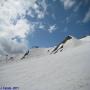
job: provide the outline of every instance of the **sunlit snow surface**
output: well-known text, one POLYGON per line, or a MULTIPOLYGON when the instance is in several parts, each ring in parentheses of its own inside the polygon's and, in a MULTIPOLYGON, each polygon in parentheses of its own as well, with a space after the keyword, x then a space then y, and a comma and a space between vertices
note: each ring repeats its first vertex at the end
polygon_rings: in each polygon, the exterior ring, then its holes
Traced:
MULTIPOLYGON (((59 50, 56 54, 48 54, 47 49, 44 48, 44 50, 42 49, 41 48, 41 52, 37 51, 36 52, 34 56, 34 50, 36 49, 33 50, 33 54, 32 54, 35 58, 31 58, 29 55, 26 59, 20 60, 16 62, 5 64, 1 65, 0 68, 0 86, 10 86, 10 87, 14 86, 19 87, 19 90, 90 90, 90 38, 89 36, 84 38, 79 40, 80 41, 75 40, 73 44, 73 41, 68 41, 65 45, 64 49, 61 53, 59 50), (46 53, 47 51, 47 55, 46 53), (40 57, 37 57, 38 56, 40 57), (36 55, 36 57, 35 56, 36 55)), ((48 49, 51 50, 53 49, 48 49)))

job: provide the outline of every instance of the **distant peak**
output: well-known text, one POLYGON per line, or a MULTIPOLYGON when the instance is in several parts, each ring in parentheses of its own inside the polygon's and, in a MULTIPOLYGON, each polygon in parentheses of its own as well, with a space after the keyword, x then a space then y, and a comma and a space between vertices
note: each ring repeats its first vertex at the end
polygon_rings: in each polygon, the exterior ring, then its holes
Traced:
POLYGON ((66 37, 71 37, 72 38, 74 36, 69 35, 66 37))
POLYGON ((66 36, 68 37, 64 37, 66 38, 61 42, 64 43, 68 40, 72 39, 74 37, 70 35, 66 36))
POLYGON ((76 37, 69 35, 64 38, 66 38, 71 39, 76 37))

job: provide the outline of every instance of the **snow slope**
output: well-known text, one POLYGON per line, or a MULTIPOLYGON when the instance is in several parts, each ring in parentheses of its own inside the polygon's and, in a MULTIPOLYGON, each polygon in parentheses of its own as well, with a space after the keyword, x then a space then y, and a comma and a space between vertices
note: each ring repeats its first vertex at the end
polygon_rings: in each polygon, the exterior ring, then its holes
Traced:
POLYGON ((88 42, 85 38, 80 40, 80 44, 75 41, 73 42, 75 43, 73 47, 69 46, 71 42, 71 41, 67 43, 65 47, 68 46, 66 50, 64 50, 61 52, 58 51, 56 54, 51 54, 43 55, 43 56, 38 58, 34 58, 30 59, 31 58, 26 58, 25 60, 21 60, 18 62, 10 63, 6 65, 0 66, 0 86, 9 86, 13 87, 14 86, 19 87, 19 90, 90 90, 90 41, 88 38, 88 42), (80 45, 76 45, 76 43, 78 44, 80 45))

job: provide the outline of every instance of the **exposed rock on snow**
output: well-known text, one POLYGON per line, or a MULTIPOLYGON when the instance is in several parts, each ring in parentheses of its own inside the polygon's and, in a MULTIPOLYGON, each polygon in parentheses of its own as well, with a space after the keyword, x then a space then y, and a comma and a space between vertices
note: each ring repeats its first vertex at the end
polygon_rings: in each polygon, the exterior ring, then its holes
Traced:
POLYGON ((81 41, 78 39, 74 37, 69 35, 70 36, 68 36, 60 43, 55 47, 51 53, 51 54, 54 53, 54 54, 58 52, 59 50, 60 52, 68 48, 77 47, 75 46, 80 45, 81 41))
POLYGON ((21 59, 25 59, 26 56, 29 55, 29 50, 28 50, 21 59))

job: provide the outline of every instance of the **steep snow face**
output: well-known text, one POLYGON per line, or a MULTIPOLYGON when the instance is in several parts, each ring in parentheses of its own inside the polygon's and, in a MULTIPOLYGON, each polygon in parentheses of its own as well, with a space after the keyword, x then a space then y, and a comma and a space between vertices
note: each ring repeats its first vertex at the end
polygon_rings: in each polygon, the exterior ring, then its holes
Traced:
POLYGON ((81 41, 80 40, 75 38, 76 37, 72 37, 72 39, 68 40, 67 41, 67 42, 63 44, 63 47, 64 49, 76 47, 81 44, 81 41))
MULTIPOLYGON (((76 43, 75 43, 75 47, 70 48, 66 50, 63 50, 63 52, 58 52, 58 53, 45 56, 44 56, 40 58, 35 58, 31 59, 29 58, 25 58, 25 60, 21 60, 20 62, 16 62, 12 64, 5 65, 1 67, 0 68, 0 86, 7 86, 11 87, 16 86, 14 87, 19 87, 19 90, 90 90, 90 42, 81 44, 76 47, 76 43)), ((72 42, 70 41, 71 42, 67 42, 66 46, 68 47, 69 44, 67 44, 72 42)), ((33 55, 36 51, 36 49, 33 49, 33 55)), ((35 54, 40 53, 41 55, 41 52, 38 52, 35 54)), ((74 41, 76 42, 76 40, 74 41)))

